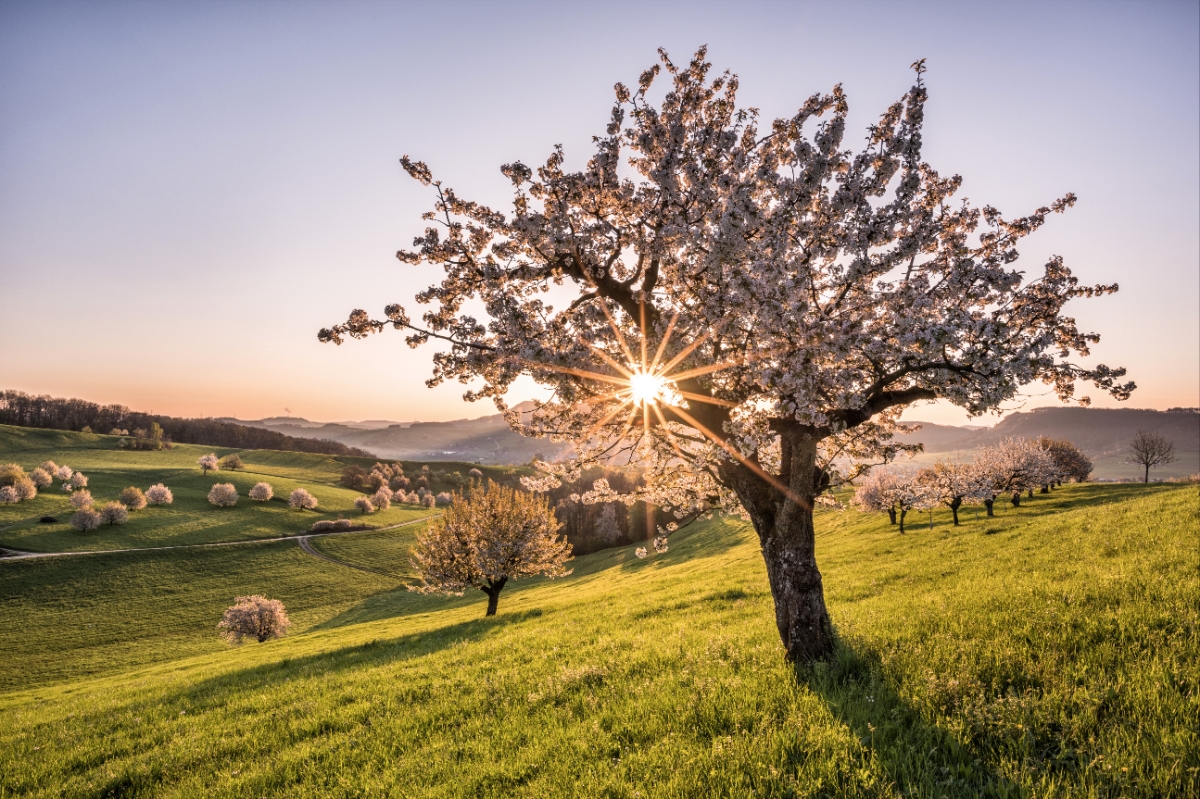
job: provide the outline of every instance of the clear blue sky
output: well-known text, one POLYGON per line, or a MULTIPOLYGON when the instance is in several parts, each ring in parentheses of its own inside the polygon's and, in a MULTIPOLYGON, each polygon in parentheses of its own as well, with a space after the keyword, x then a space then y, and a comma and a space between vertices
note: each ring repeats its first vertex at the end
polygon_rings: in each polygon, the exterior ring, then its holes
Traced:
MULTIPOLYGON (((1071 306, 1081 325, 1102 333, 1097 360, 1127 366, 1140 387, 1130 406, 1200 405, 1200 16, 1197 2, 665 3, 26 3, 7 1, 0 10, 0 388, 74 396, 173 414, 257 417, 291 411, 315 419, 448 419, 493 413, 491 405, 465 405, 458 385, 426 390, 430 350, 408 350, 397 333, 337 347, 317 343, 314 333, 359 306, 378 313, 388 301, 406 302, 437 274, 397 263, 392 255, 418 232, 430 196, 396 164, 404 153, 420 158, 463 194, 501 205, 510 192, 497 167, 510 160, 540 162, 559 141, 577 166, 606 121, 615 81, 633 82, 663 45, 680 61, 705 42, 715 66, 740 73, 741 99, 771 117, 790 114, 807 96, 841 81, 850 95, 853 127, 861 129, 911 84, 910 62, 929 59, 926 158, 941 172, 963 174, 965 195, 1016 216, 1074 190, 1078 206, 1028 241, 1021 263, 1032 272, 1056 252, 1087 282, 1120 282, 1120 294, 1071 306)), ((956 411, 923 408, 908 417, 962 422, 956 411)), ((1052 401, 1038 386, 1027 407, 1052 401)))

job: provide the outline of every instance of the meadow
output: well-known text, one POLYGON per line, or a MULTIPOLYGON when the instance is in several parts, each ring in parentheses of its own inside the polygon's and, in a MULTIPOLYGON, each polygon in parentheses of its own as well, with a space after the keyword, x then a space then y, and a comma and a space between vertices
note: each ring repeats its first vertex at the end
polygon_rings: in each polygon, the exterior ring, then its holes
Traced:
MULTIPOLYGON (((85 473, 89 479, 88 489, 99 503, 115 499, 121 490, 131 485, 144 489, 159 481, 170 487, 175 497, 171 506, 152 506, 130 513, 129 523, 81 533, 70 527, 69 495, 55 486, 42 490, 34 500, 0 507, 0 547, 37 552, 65 552, 188 545, 283 537, 303 532, 318 520, 344 518, 359 521, 360 517, 352 502, 363 494, 337 485, 343 468, 351 463, 369 469, 375 460, 340 456, 180 445, 168 450, 138 451, 118 449, 118 437, 0 425, 0 463, 16 462, 28 471, 47 459, 85 473), (244 461, 244 469, 203 473, 197 465, 198 457, 211 452, 222 458, 235 453, 244 461), (209 489, 216 483, 234 483, 241 498, 233 508, 216 508, 206 500, 209 489), (307 488, 320 500, 315 512, 289 509, 286 498, 294 488, 307 488), (251 487, 262 480, 271 483, 275 498, 263 504, 246 497, 251 487), (55 517, 57 523, 40 523, 41 516, 55 517)), ((430 509, 395 503, 390 509, 361 518, 362 522, 379 528, 429 516, 430 509)), ((493 479, 511 479, 515 470, 483 467, 493 479)), ((473 464, 438 464, 439 469, 467 473, 473 464)), ((452 490, 453 485, 433 479, 433 491, 452 490)), ((421 464, 405 463, 410 475, 419 473, 421 464)))
POLYGON ((693 524, 672 537, 669 553, 638 560, 629 546, 580 557, 566 579, 518 581, 501 596, 499 616, 484 619, 484 596, 428 597, 405 590, 412 527, 311 540, 329 556, 396 576, 359 572, 306 555, 291 541, 235 547, 0 562, 0 650, 18 653, 0 666, 0 796, 258 796, 943 797, 1162 797, 1200 794, 1200 498, 1195 485, 1071 485, 988 517, 967 512, 956 529, 943 511, 914 519, 903 537, 880 515, 822 510, 818 520, 818 551, 839 645, 831 663, 796 667, 783 662, 757 539, 744 521, 721 518, 693 524), (215 624, 233 595, 252 591, 283 599, 296 623, 288 639, 230 649, 216 638, 215 624))

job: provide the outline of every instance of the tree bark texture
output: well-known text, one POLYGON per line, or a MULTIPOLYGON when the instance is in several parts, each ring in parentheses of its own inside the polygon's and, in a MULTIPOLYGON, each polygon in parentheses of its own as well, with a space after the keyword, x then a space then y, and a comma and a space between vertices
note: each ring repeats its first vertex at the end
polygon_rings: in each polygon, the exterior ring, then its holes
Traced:
POLYGON ((774 600, 777 629, 790 662, 803 662, 827 658, 833 651, 832 628, 824 600, 822 579, 815 558, 814 499, 821 489, 824 476, 816 466, 816 439, 792 429, 781 434, 783 446, 782 478, 786 493, 743 464, 730 460, 722 464, 722 477, 737 494, 758 535, 774 600))
POLYGON ((994 517, 994 498, 983 501, 987 510, 986 515, 989 517, 994 517))
POLYGON ((503 577, 498 580, 492 582, 480 588, 488 597, 488 603, 485 616, 495 616, 498 608, 498 600, 501 592, 507 581, 507 577, 503 577))
POLYGON ((895 507, 889 508, 887 512, 891 523, 893 525, 897 524, 897 517, 895 507))
POLYGON ((948 504, 952 512, 954 526, 960 526, 958 511, 962 503, 962 499, 957 497, 948 504))
POLYGON ((1021 502, 1021 493, 1018 491, 1014 491, 1011 497, 1011 503, 1013 507, 1019 507, 1021 502))

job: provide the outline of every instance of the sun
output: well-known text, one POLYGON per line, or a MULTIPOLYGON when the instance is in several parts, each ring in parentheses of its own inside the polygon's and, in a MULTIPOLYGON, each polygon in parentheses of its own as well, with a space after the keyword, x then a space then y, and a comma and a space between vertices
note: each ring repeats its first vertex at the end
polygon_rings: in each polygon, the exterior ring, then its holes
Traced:
POLYGON ((629 390, 633 401, 640 406, 648 404, 656 404, 661 400, 665 399, 664 394, 666 387, 666 381, 662 376, 637 370, 628 379, 629 390))

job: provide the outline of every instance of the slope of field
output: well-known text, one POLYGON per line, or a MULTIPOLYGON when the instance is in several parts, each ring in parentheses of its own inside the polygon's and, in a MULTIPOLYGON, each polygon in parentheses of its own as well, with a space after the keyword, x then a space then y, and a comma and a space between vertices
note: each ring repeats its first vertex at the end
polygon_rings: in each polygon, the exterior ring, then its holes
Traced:
MULTIPOLYGON (((43 491, 32 501, 0 506, 0 547, 39 552, 61 552, 186 545, 269 538, 298 534, 320 519, 361 518, 353 503, 361 494, 338 485, 342 470, 350 462, 369 469, 375 460, 342 456, 261 450, 245 450, 179 445, 170 450, 138 451, 119 449, 117 437, 0 425, 0 463, 16 462, 29 471, 47 459, 83 472, 89 477, 88 489, 98 504, 114 499, 128 485, 144 489, 160 481, 171 488, 175 499, 170 506, 152 506, 130 513, 130 522, 81 534, 70 527, 70 496, 55 486, 43 491), (245 462, 244 470, 201 473, 196 459, 211 451, 221 457, 236 453, 245 462), (234 483, 241 498, 235 507, 217 508, 206 500, 211 486, 215 483, 234 483), (320 502, 315 512, 289 509, 287 496, 296 488, 307 488, 320 502), (248 499, 248 490, 260 480, 272 484, 275 498, 262 504, 248 499), (56 523, 40 523, 41 516, 52 516, 56 523)), ((379 528, 429 516, 429 509, 395 503, 389 510, 375 513, 361 520, 379 528)), ((438 471, 467 475, 472 463, 433 463, 438 471)), ((486 468, 489 478, 512 483, 520 477, 514 470, 486 468)), ((433 491, 453 490, 454 484, 434 475, 433 491)), ((420 473, 420 464, 405 464, 413 475, 420 473)))
MULTIPOLYGON (((213 581, 228 595, 240 580, 170 568, 130 588, 115 578, 98 590, 54 562, 3 596, 23 596, 34 582, 63 604, 0 602, 0 650, 9 651, 26 629, 56 629, 64 655, 58 671, 15 680, 23 667, 3 663, 6 685, 23 687, 0 696, 0 795, 317 797, 702 796, 1154 797, 1198 795, 1200 776, 1200 555, 1197 487, 1080 485, 1038 497, 993 519, 966 514, 960 529, 936 512, 932 531, 915 519, 904 537, 880 515, 822 511, 817 545, 840 650, 831 663, 793 669, 782 661, 757 541, 743 522, 719 519, 693 526, 673 537, 669 554, 638 560, 628 548, 578 558, 573 575, 557 581, 523 581, 502 595, 499 617, 484 619, 482 596, 442 599, 414 595, 395 582, 311 559, 340 581, 326 607, 298 606, 296 635, 282 641, 183 657, 137 671, 54 685, 86 654, 70 647, 159 583, 175 590, 166 600, 209 610, 175 622, 198 636, 219 618, 218 598, 196 600, 213 581)), ((300 604, 307 566, 251 568, 242 583, 300 604)), ((336 539, 339 558, 379 564, 405 549, 398 532, 336 539)), ((273 558, 288 555, 281 543, 259 548, 273 558)), ((147 660, 167 656, 146 636, 147 660)), ((0 579, 12 579, 14 564, 0 562, 0 579)))

